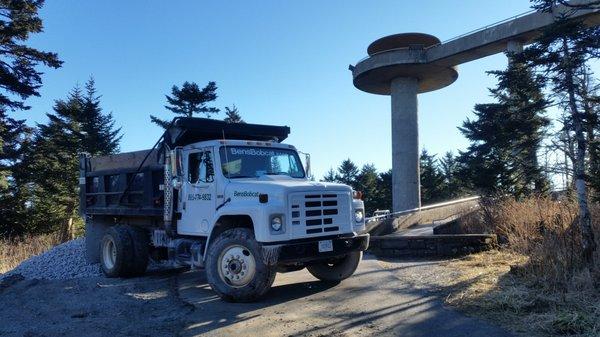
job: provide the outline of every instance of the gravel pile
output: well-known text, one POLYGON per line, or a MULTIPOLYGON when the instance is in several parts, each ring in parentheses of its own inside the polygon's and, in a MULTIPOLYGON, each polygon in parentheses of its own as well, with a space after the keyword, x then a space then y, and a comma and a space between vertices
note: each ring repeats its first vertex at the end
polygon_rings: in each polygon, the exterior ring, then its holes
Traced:
POLYGON ((28 279, 42 279, 55 280, 103 276, 99 264, 88 264, 85 259, 85 245, 84 238, 78 238, 59 245, 42 254, 32 257, 24 261, 13 270, 3 275, 0 275, 0 279, 13 275, 19 274, 28 279))

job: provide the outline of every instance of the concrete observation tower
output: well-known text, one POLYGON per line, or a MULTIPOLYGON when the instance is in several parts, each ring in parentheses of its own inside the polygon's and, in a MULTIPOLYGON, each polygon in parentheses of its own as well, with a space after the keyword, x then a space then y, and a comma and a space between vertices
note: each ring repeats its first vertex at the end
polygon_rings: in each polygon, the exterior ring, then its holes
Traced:
POLYGON ((405 33, 383 37, 370 44, 367 50, 370 57, 357 65, 358 69, 366 69, 354 77, 354 84, 358 89, 374 94, 391 95, 392 160, 392 172, 393 210, 397 211, 420 208, 419 134, 418 127, 418 103, 417 94, 440 89, 453 83, 459 77, 455 66, 439 66, 427 63, 424 51, 428 48, 440 44, 440 40, 432 35, 417 33, 405 33))
MULTIPOLYGON (((353 83, 356 88, 369 93, 391 96, 392 162, 392 174, 393 208, 394 212, 420 208, 419 140, 418 133, 418 94, 441 89, 455 82, 458 77, 457 65, 505 51, 521 52, 523 45, 532 43, 545 27, 553 23, 558 16, 565 16, 571 19, 579 19, 589 26, 600 25, 600 11, 596 9, 575 9, 558 5, 552 12, 529 12, 497 23, 447 41, 443 43, 434 36, 421 33, 405 33, 392 35, 381 38, 370 44, 367 50, 368 56, 349 68, 353 76, 353 83)), ((588 4, 593 0, 575 0, 571 3, 588 4)))

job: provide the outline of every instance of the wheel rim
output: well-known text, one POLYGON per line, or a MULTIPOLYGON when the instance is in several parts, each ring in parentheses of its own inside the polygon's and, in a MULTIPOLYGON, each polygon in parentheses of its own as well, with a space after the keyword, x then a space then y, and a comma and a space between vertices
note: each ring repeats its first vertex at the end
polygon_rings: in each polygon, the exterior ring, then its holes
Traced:
POLYGON ((256 262, 254 257, 248 248, 240 245, 233 245, 224 249, 221 253, 218 260, 218 267, 219 275, 224 282, 229 285, 237 288, 245 286, 252 281, 256 272, 256 262))
POLYGON ((103 262, 105 266, 109 269, 113 268, 115 264, 117 252, 116 249, 114 242, 112 239, 113 238, 109 238, 104 241, 102 250, 103 252, 102 257, 103 255, 103 262))

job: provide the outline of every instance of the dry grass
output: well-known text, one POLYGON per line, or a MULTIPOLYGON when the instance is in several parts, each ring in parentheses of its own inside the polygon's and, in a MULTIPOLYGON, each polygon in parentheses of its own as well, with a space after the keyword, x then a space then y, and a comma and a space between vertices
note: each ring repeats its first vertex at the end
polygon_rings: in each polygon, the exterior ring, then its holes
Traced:
POLYGON ((8 239, 0 239, 0 274, 11 270, 24 260, 30 257, 44 252, 60 243, 59 235, 55 234, 44 234, 46 235, 28 236, 22 238, 8 239))
MULTIPOLYGON (((600 283, 600 249, 596 252, 593 266, 586 263, 582 257, 582 238, 577 219, 578 210, 576 202, 572 200, 555 201, 548 198, 532 198, 519 201, 509 199, 501 201, 484 201, 479 212, 465 221, 465 227, 498 234, 500 242, 505 244, 505 248, 515 253, 527 256, 529 260, 527 265, 522 268, 513 270, 526 280, 548 288, 554 288, 558 291, 566 291, 573 287, 574 283, 580 283, 583 271, 587 271, 585 287, 598 287, 600 283)), ((600 247, 600 205, 594 204, 591 208, 594 220, 593 224, 597 245, 600 247)))
POLYGON ((512 199, 484 201, 479 212, 467 218, 462 224, 465 231, 473 230, 496 233, 503 246, 501 251, 489 252, 446 262, 446 267, 459 272, 460 276, 450 281, 447 303, 478 315, 485 316, 515 330, 531 335, 553 335, 600 336, 600 204, 591 205, 595 237, 599 248, 596 252, 593 265, 587 264, 581 256, 582 239, 577 220, 578 209, 575 201, 566 199, 558 201, 547 198, 532 198, 518 201, 512 199))
POLYGON ((448 294, 445 301, 450 305, 455 306, 468 313, 486 318, 510 329, 528 336, 584 336, 588 337, 600 335, 600 295, 597 290, 580 286, 586 284, 586 275, 575 276, 573 287, 568 291, 562 292, 527 281, 515 271, 528 265, 531 261, 527 256, 508 251, 490 251, 442 263, 445 267, 457 272, 452 279, 438 285, 445 288, 448 294), (578 279, 583 280, 582 284, 576 284, 578 279))

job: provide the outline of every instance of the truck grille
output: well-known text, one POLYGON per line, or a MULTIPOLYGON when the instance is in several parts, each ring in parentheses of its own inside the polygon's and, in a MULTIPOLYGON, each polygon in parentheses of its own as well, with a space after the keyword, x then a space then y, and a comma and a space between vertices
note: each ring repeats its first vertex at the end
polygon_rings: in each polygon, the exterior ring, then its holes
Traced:
POLYGON ((295 193, 290 196, 290 208, 289 219, 291 219, 291 226, 294 236, 302 237, 311 236, 318 236, 336 234, 342 232, 344 225, 348 225, 349 213, 349 195, 346 193, 329 193, 295 193))

